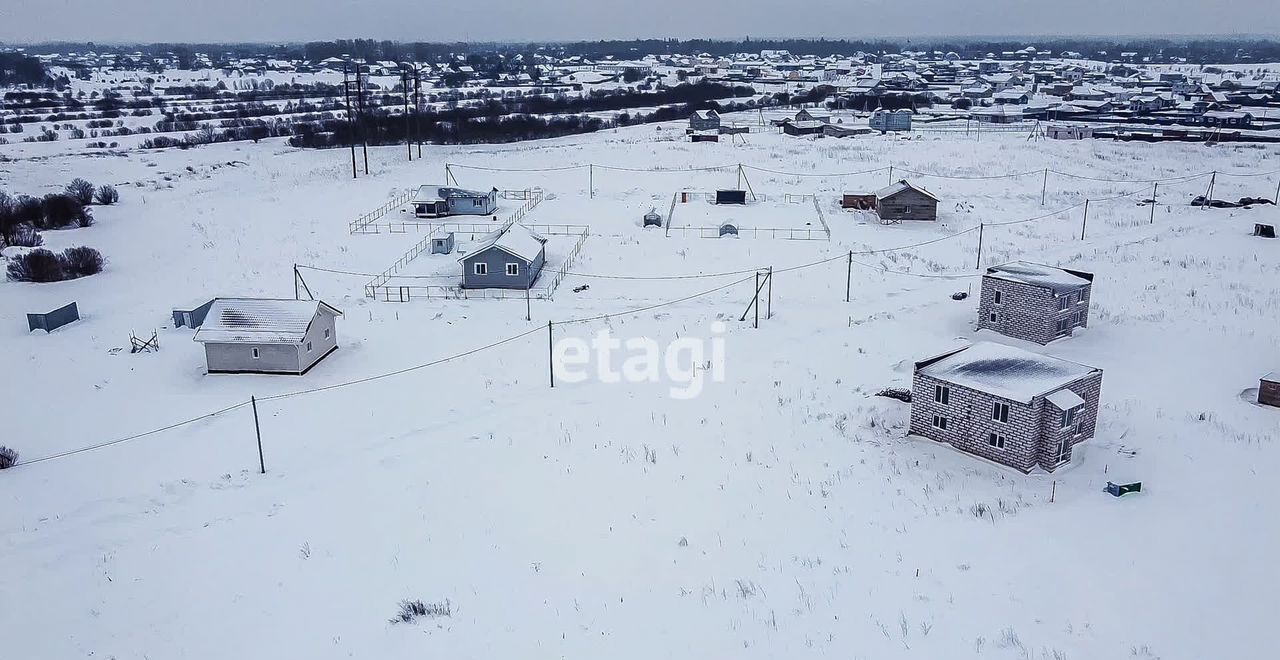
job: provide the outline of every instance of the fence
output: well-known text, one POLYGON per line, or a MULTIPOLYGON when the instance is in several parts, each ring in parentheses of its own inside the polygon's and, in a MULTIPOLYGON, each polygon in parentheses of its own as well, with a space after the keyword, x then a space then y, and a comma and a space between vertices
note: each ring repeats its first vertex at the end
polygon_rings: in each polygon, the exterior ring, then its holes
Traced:
POLYGON ((373 231, 368 230, 369 226, 392 210, 407 204, 412 198, 414 190, 410 189, 403 192, 378 208, 363 215, 349 224, 349 233, 378 233, 375 225, 373 231))
MULTIPOLYGON (((754 238, 790 240, 829 240, 829 230, 812 228, 755 228, 736 226, 736 235, 743 237, 754 238)), ((721 227, 677 227, 669 228, 671 232, 679 232, 681 237, 687 237, 691 233, 695 233, 698 238, 717 238, 721 236, 721 227)))

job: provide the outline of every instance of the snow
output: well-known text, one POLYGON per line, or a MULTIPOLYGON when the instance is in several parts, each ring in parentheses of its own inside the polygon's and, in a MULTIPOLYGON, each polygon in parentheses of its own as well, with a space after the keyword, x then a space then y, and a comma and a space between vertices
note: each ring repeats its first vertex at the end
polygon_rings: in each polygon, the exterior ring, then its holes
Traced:
POLYGON ((1085 404, 1084 399, 1069 389, 1064 389, 1050 394, 1045 397, 1046 401, 1058 408, 1059 410, 1066 411, 1085 404))
POLYGON ((1094 368, 1011 346, 990 342, 979 342, 919 368, 920 373, 954 384, 1022 403, 1030 403, 1033 399, 1095 372, 1094 368))
MULTIPOLYGON (((1274 146, 1027 140, 1025 133, 940 134, 801 140, 762 129, 746 143, 683 143, 683 121, 514 145, 424 146, 424 159, 407 162, 404 147, 369 148, 370 175, 352 180, 349 151, 295 151, 277 140, 176 150, 83 154, 74 141, 0 144, 5 192, 44 195, 78 176, 121 189, 120 205, 95 208, 95 226, 42 233, 50 248, 93 245, 109 258, 104 273, 55 285, 0 283, 0 442, 32 460, 135 435, 235 405, 235 410, 132 440, 0 472, 0 654, 6 658, 259 658, 584 657, 1081 659, 1190 660, 1264 655, 1280 595, 1280 505, 1273 488, 1280 461, 1280 413, 1241 398, 1280 353, 1280 251, 1249 234, 1254 223, 1280 220, 1277 208, 1194 209, 1185 202, 1205 192, 1209 177, 1160 183, 1156 210, 1135 204, 1152 186, 1129 181, 1217 171, 1215 197, 1271 196, 1277 183, 1274 146), (367 276, 301 271, 312 293, 344 310, 341 349, 304 376, 208 375, 190 330, 170 328, 172 304, 227 294, 291 299, 295 262, 359 273, 381 272, 426 233, 349 235, 350 221, 443 172, 445 163, 471 189, 544 187, 548 198, 523 220, 591 225, 583 251, 550 301, 492 300, 373 301, 363 296, 367 276), (912 367, 938 339, 973 338, 977 299, 949 297, 980 281, 986 266, 1024 259, 1095 273, 1089 330, 1043 350, 1105 371, 1097 435, 1075 448, 1072 464, 1050 475, 1020 475, 906 434, 909 406, 874 393, 911 384, 912 367), (670 399, 667 382, 547 384, 547 321, 554 337, 588 339, 601 330, 668 343, 726 324, 726 378, 688 402, 670 399), (641 229, 644 212, 667 212, 674 191, 733 187, 740 162, 757 195, 817 194, 832 240, 714 240, 641 229), (840 192, 886 185, 885 171, 837 177, 890 165, 957 178, 1034 171, 1008 179, 918 178, 941 198, 938 222, 881 226, 866 214, 837 211, 840 192), (48 310, 75 299, 84 318, 51 334, 27 333, 23 313, 48 310), (452 603, 452 615, 408 624, 387 623, 402 598, 452 603), (774 266, 769 315, 738 321, 752 297, 754 268, 774 266), (593 163, 641 171, 484 172, 463 167, 545 168, 593 163), (129 331, 159 329, 160 352, 128 354, 129 331), (1100 491, 1116 475, 1144 482, 1144 492, 1115 499, 1100 491), (590 275, 653 277, 746 270, 745 274, 685 280, 609 279, 590 275), (252 396, 256 397, 267 474, 259 474, 252 396), (748 277, 725 289, 640 313, 618 313, 689 297, 748 277), (528 331, 532 335, 447 362, 439 361, 528 331), (1050 174, 1042 206, 1043 167, 1101 181, 1050 174), (1083 200, 1091 198, 1086 239, 1080 237, 1083 200)), ((803 226, 815 212, 809 202, 770 211, 783 226, 803 226)), ((757 116, 725 117, 755 127, 757 116)))
POLYGON ((937 201, 942 201, 932 193, 918 186, 912 184, 904 180, 900 180, 890 185, 881 188, 875 192, 876 196, 881 199, 886 199, 907 190, 914 190, 923 194, 937 201))
POLYGON ((1075 291, 1091 282, 1089 280, 1059 268, 1023 261, 1017 261, 990 267, 986 270, 989 277, 1032 285, 1037 287, 1051 289, 1056 295, 1075 291))
POLYGON ((322 302, 286 299, 216 298, 204 321, 195 332, 194 341, 207 342, 299 343, 304 339, 312 321, 322 306, 337 315, 341 312, 322 302))
POLYGON ((496 247, 514 256, 530 261, 534 260, 547 242, 547 238, 540 235, 521 224, 514 224, 506 229, 495 233, 481 242, 478 246, 462 257, 458 258, 459 261, 491 247, 496 247))

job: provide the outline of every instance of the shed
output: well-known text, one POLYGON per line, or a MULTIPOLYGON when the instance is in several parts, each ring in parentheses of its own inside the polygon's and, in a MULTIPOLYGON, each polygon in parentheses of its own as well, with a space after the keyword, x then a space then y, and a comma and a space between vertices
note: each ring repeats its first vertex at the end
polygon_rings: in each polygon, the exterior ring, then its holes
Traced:
POLYGON ((322 301, 281 299, 237 298, 218 298, 213 301, 205 319, 193 337, 194 341, 204 344, 208 373, 249 373, 301 375, 338 348, 336 333, 336 319, 342 312, 322 301))
POLYGON ((718 236, 722 237, 727 235, 736 236, 739 234, 737 226, 729 222, 721 224, 718 230, 718 236))
POLYGON ((48 333, 58 328, 80 319, 78 308, 75 301, 49 312, 43 313, 27 313, 29 332, 39 329, 43 329, 48 333))
POLYGON ((533 286, 545 262, 545 248, 546 238, 519 224, 515 224, 506 229, 491 233, 478 246, 459 259, 463 267, 461 288, 473 288, 529 289, 533 286))
POLYGON ((172 311, 174 328, 184 327, 195 329, 200 327, 215 299, 212 299, 199 306, 180 308, 176 308, 172 311))
POLYGON ((716 190, 715 204, 733 204, 746 205, 746 190, 716 190))
POLYGON ((1273 372, 1263 376, 1260 380, 1258 395, 1258 403, 1271 406, 1280 407, 1280 372, 1273 372))
POLYGON ((698 142, 719 142, 719 133, 692 133, 690 136, 691 142, 697 143, 698 142))
POLYGON ((454 232, 450 232, 443 236, 433 237, 431 245, 431 254, 447 254, 452 253, 455 247, 455 236, 454 232))
POLYGON ((862 210, 874 210, 876 205, 876 197, 875 193, 856 192, 852 193, 843 193, 841 201, 841 207, 845 209, 862 210))
POLYGON ((930 192, 905 180, 900 180, 895 183, 876 191, 876 210, 883 222, 896 223, 905 220, 918 220, 937 221, 937 205, 940 199, 930 192))
POLYGON ((877 109, 872 114, 869 121, 870 128, 884 132, 891 131, 908 131, 912 130, 913 113, 908 109, 889 110, 877 109))
POLYGON ((652 208, 651 211, 647 213, 643 216, 643 227, 649 227, 651 226, 662 227, 662 216, 654 210, 652 208))

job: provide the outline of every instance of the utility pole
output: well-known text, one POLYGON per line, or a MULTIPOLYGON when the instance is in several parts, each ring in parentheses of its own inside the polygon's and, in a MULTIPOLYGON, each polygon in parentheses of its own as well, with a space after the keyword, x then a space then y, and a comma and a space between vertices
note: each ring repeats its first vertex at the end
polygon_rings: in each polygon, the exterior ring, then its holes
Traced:
POLYGON ((1087 223, 1087 219, 1090 200, 1086 199, 1084 206, 1084 212, 1082 221, 1081 240, 1085 240, 1085 235, 1087 223))
POLYGON ((295 292, 295 300, 299 300, 298 272, 298 268, 296 262, 293 266, 293 281, 295 292))
POLYGON ((415 83, 414 120, 415 136, 417 144, 417 155, 420 160, 422 156, 421 112, 421 81, 420 68, 416 62, 413 66, 414 69, 415 83))
POLYGON ((1216 170, 1211 173, 1211 178, 1205 198, 1205 202, 1201 208, 1203 209, 1209 206, 1213 198, 1213 192, 1216 181, 1216 170))
POLYGON ((367 136, 363 126, 363 116, 365 111, 364 102, 364 86, 361 80, 361 67, 360 63, 355 63, 356 91, 357 98, 358 118, 357 124, 360 124, 360 134, 362 145, 364 172, 367 176, 369 173, 367 147, 367 136))
POLYGON ((531 307, 529 289, 527 288, 525 289, 526 295, 526 320, 531 322, 531 307))
POLYGON ((1154 217, 1155 209, 1157 204, 1158 182, 1154 182, 1153 185, 1153 190, 1151 202, 1150 217, 1150 224, 1154 224, 1154 217))
POLYGON ((408 68, 402 62, 401 67, 401 76, 403 103, 405 123, 405 137, 406 147, 408 154, 408 159, 411 163, 413 159, 413 152, 410 134, 410 124, 411 120, 409 112, 409 75, 408 68))
POLYGON ((589 163, 589 198, 594 198, 594 165, 589 163))
POLYGON ((256 405, 256 398, 251 395, 251 405, 254 417, 255 430, 257 441, 257 445, 260 461, 260 468, 261 474, 265 474, 265 463, 263 453, 262 443, 258 413, 256 405))
POLYGON ((981 268, 981 260, 983 243, 984 227, 984 223, 980 223, 979 228, 979 240, 977 252, 977 261, 976 259, 975 269, 981 268))
POLYGON ((1042 190, 1042 194, 1041 205, 1044 206, 1045 204, 1047 188, 1047 174, 1048 170, 1045 167, 1043 175, 1042 190))
POLYGON ((755 287, 753 303, 754 315, 753 328, 758 328, 759 313, 758 315, 759 307, 758 302, 760 287, 760 272, 757 270, 755 274, 755 287))
POLYGON ((767 310, 766 319, 771 319, 772 314, 771 310, 772 294, 772 266, 770 266, 768 270, 767 280, 766 278, 767 286, 767 310))
POLYGON ((350 94, 350 82, 348 78, 348 64, 344 62, 344 66, 343 70, 344 78, 343 86, 348 124, 348 137, 351 153, 353 179, 357 177, 356 162, 356 158, 354 146, 355 136, 355 126, 352 114, 352 110, 350 94))
POLYGON ((850 249, 848 253, 848 259, 846 279, 846 303, 850 302, 851 290, 851 279, 852 259, 853 253, 850 249))
POLYGON ((550 387, 554 388, 555 384, 554 377, 554 367, 552 325, 552 321, 548 321, 547 325, 548 339, 548 367, 549 371, 550 387))
POLYGON ((891 184, 893 183, 893 169, 894 169, 892 165, 891 164, 888 168, 888 183, 891 184))
POLYGON ((736 189, 741 191, 742 187, 742 178, 743 174, 742 167, 741 163, 739 163, 737 169, 737 182, 736 189))

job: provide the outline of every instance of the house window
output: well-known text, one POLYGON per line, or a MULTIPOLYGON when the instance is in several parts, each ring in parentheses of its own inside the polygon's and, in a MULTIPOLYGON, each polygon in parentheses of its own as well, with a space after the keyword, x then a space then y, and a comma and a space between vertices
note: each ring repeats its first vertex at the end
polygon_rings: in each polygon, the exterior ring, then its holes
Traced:
POLYGON ((934 415, 932 419, 932 427, 942 430, 946 431, 948 421, 946 417, 942 416, 934 415))
POLYGON ((991 312, 989 315, 989 322, 994 323, 998 322, 998 313, 996 312, 991 312))
POLYGON ((487 263, 475 263, 473 269, 474 267, 474 275, 487 275, 487 263))
POLYGON ((994 304, 1001 304, 1002 300, 1002 293, 999 289, 994 292, 994 304))
POLYGON ((1005 448, 1006 436, 995 433, 990 433, 988 440, 989 445, 996 448, 1001 449, 1005 448))
POLYGON ((1080 431, 1080 423, 1078 417, 1078 407, 1075 407, 1062 412, 1061 424, 1061 428, 1066 429, 1071 429, 1073 434, 1078 434, 1080 431))
POLYGON ((906 205, 903 209, 903 213, 906 214, 910 214, 911 212, 911 207, 906 205))
POLYGON ((324 336, 327 340, 330 336, 331 330, 327 328, 324 331, 324 336))
POLYGON ((481 200, 478 198, 474 198, 473 201, 473 207, 477 207, 481 206, 481 200))
POLYGON ((993 406, 992 417, 993 420, 1003 423, 1008 423, 1009 407, 1007 403, 1001 402, 994 402, 993 406))
POLYGON ((520 267, 519 263, 507 263, 505 267, 506 267, 506 275, 511 276, 518 276, 520 271, 520 267))
POLYGON ((1071 300, 1071 294, 1067 294, 1062 296, 1058 297, 1058 308, 1061 312, 1061 310, 1066 310, 1070 306, 1071 300))
POLYGON ((1074 323, 1077 325, 1083 324, 1084 320, 1085 320, 1086 316, 1085 312, 1081 311, 1082 312, 1076 312, 1074 316, 1074 323))
POLYGON ((306 344, 306 351, 311 353, 312 349, 312 343, 313 342, 309 341, 306 344))
POLYGON ((942 385, 935 385, 935 402, 945 405, 949 405, 949 387, 942 385))
POLYGON ((252 357, 253 359, 257 359, 260 358, 260 353, 259 348, 255 347, 251 349, 252 357))

